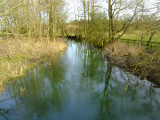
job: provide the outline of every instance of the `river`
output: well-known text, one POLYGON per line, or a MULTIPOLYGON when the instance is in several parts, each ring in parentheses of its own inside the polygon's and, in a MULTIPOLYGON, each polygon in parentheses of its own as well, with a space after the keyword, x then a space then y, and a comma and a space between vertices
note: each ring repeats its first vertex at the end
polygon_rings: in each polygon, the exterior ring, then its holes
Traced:
POLYGON ((59 55, 59 57, 53 62, 48 62, 41 64, 33 69, 29 71, 23 76, 18 78, 7 84, 6 88, 0 97, 0 120, 158 120, 160 117, 160 88, 155 87, 154 85, 146 80, 137 80, 139 78, 113 65, 105 58, 104 54, 101 50, 85 45, 71 41, 68 41, 68 46, 63 54, 59 55), (127 85, 133 81, 133 84, 129 86, 127 85))

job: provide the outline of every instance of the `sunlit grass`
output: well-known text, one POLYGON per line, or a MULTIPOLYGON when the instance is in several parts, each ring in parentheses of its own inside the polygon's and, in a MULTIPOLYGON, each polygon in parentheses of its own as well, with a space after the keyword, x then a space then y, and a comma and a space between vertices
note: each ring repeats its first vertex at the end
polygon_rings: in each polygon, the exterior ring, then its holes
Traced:
MULTIPOLYGON (((141 31, 134 31, 127 33, 122 36, 122 39, 128 39, 135 40, 139 40, 140 42, 141 38, 141 33, 142 35, 141 31)), ((157 32, 153 37, 152 40, 152 42, 160 42, 160 33, 157 32)), ((148 40, 150 36, 150 34, 144 33, 144 36, 143 41, 148 41, 148 40)))
POLYGON ((9 39, 11 40, 4 40, 0 42, 0 91, 2 91, 5 85, 8 81, 9 80, 14 78, 18 76, 22 76, 27 70, 31 69, 31 68, 39 63, 40 63, 49 59, 53 59, 55 58, 57 53, 63 51, 65 47, 66 49, 66 44, 62 39, 58 39, 54 42, 49 42, 46 40, 45 39, 41 41, 35 42, 37 41, 33 40, 28 41, 27 39, 21 40, 9 39))

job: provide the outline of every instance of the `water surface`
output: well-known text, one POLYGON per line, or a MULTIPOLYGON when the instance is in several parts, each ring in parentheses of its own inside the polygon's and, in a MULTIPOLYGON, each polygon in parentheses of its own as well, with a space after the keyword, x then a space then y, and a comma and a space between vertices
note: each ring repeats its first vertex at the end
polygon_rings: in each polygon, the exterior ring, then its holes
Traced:
POLYGON ((69 41, 68 46, 66 50, 54 63, 50 62, 44 63, 29 71, 22 77, 18 78, 12 82, 10 82, 3 93, 0 97, 0 120, 158 120, 160 117, 160 89, 154 87, 154 85, 147 81, 141 80, 136 81, 137 77, 128 73, 117 67, 110 64, 110 62, 105 59, 104 54, 100 50, 93 48, 92 49, 86 45, 69 41), (135 81, 132 86, 126 87, 128 83, 135 81), (144 85, 140 85, 141 82, 144 85))

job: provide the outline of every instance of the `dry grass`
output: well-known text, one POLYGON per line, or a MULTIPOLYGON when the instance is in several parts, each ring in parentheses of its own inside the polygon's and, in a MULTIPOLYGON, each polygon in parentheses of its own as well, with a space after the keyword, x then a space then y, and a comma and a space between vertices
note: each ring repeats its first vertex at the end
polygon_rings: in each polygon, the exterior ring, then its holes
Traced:
POLYGON ((120 43, 117 42, 110 44, 105 47, 105 49, 107 53, 107 55, 113 64, 118 65, 118 66, 123 68, 127 70, 140 77, 144 77, 151 81, 152 81, 157 84, 160 85, 160 49, 158 49, 154 51, 147 51, 143 48, 139 46, 129 45, 125 43, 120 43))
POLYGON ((56 42, 46 42, 48 41, 44 39, 42 42, 37 42, 34 40, 32 40, 28 41, 27 39, 21 40, 16 40, 10 39, 12 40, 6 40, 0 41, 0 91, 2 91, 4 87, 8 80, 12 79, 18 76, 21 76, 28 70, 39 63, 43 62, 44 61, 55 57, 57 53, 64 50, 65 47, 66 49, 66 44, 63 40, 59 39, 58 38, 56 42))
POLYGON ((126 56, 135 56, 136 57, 142 54, 143 53, 143 49, 142 48, 138 46, 135 46, 131 45, 133 46, 128 46, 128 44, 124 43, 116 42, 113 44, 111 44, 104 49, 113 55, 126 56))

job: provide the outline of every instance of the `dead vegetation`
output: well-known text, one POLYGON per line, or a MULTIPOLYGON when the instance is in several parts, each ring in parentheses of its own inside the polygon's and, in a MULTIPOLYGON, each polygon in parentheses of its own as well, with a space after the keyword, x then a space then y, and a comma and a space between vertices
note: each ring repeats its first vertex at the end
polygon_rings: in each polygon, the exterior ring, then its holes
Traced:
POLYGON ((127 71, 131 72, 136 75, 140 77, 139 78, 147 79, 151 81, 157 85, 159 86, 160 84, 160 50, 158 47, 155 51, 147 50, 146 49, 139 46, 135 46, 131 45, 129 47, 129 45, 125 43, 120 43, 116 42, 111 44, 110 44, 105 47, 105 50, 107 54, 107 56, 113 64, 114 64, 120 67, 125 69, 127 71))
POLYGON ((35 42, 37 41, 33 40, 28 41, 27 39, 20 40, 14 39, 16 40, 11 39, 10 40, 6 40, 0 41, 0 91, 2 91, 4 87, 8 80, 12 79, 18 76, 21 76, 28 70, 39 63, 40 63, 51 58, 54 59, 57 53, 61 51, 63 51, 66 46, 66 43, 61 39, 57 39, 56 42, 48 42, 45 39, 40 42, 41 41, 35 42))

